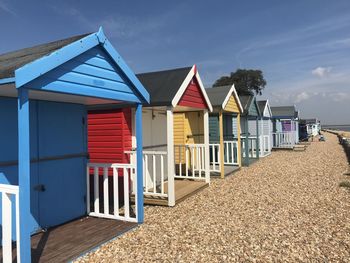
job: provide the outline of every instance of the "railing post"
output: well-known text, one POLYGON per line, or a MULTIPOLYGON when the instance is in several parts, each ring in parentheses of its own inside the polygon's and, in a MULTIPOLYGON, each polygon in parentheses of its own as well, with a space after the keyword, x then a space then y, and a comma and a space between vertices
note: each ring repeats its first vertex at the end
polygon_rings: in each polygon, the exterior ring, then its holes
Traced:
POLYGON ((256 139, 256 158, 259 159, 259 153, 260 149, 258 148, 260 147, 259 140, 260 142, 259 137, 259 117, 256 117, 256 136, 257 134, 256 139))
POLYGON ((135 178, 137 186, 136 188, 137 190, 135 194, 135 201, 137 208, 137 219, 138 223, 142 223, 144 220, 144 207, 143 184, 143 151, 142 128, 142 104, 137 104, 136 109, 136 144, 136 174, 135 178))
MULTIPOLYGON (((173 112, 171 107, 168 107, 166 112, 167 116, 167 152, 168 156, 167 161, 168 186, 168 205, 171 206, 175 206, 175 183, 174 176, 175 172, 174 161, 174 139, 173 132, 174 134, 173 128, 174 130, 173 116, 173 112)), ((187 164, 187 159, 186 162, 187 164)))
POLYGON ((240 168, 242 165, 242 152, 241 137, 240 120, 240 114, 238 114, 237 117, 237 135, 238 139, 237 152, 238 164, 240 168))
POLYGON ((208 110, 205 110, 204 113, 204 136, 205 154, 205 179, 206 183, 210 183, 210 172, 209 147, 209 115, 208 110))
MULTIPOLYGON (((222 179, 224 179, 224 148, 223 131, 223 113, 221 109, 219 112, 219 140, 220 144, 219 155, 219 160, 220 174, 222 179)), ((228 159, 228 154, 227 157, 228 159)))
POLYGON ((18 169, 19 191, 19 208, 20 212, 18 216, 19 218, 20 229, 16 229, 20 232, 20 245, 21 243, 20 256, 22 262, 31 262, 31 238, 30 233, 31 231, 29 223, 30 213, 30 121, 29 97, 28 90, 21 87, 18 91, 18 169))
POLYGON ((3 258, 3 262, 12 262, 12 210, 11 199, 10 194, 6 193, 7 192, 2 192, 2 244, 3 252, 2 250, 3 258))
POLYGON ((244 142, 245 147, 244 152, 245 150, 245 158, 244 162, 246 166, 249 166, 250 161, 249 160, 249 140, 248 136, 249 138, 248 127, 248 118, 247 116, 244 120, 245 132, 245 144, 244 142))

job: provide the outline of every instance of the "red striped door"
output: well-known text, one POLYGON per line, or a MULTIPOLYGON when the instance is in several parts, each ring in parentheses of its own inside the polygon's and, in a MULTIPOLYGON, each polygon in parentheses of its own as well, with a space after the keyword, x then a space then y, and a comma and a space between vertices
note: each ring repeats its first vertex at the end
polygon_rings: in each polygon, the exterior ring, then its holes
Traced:
POLYGON ((132 136, 131 113, 131 108, 124 108, 122 109, 103 110, 95 111, 90 111, 88 115, 88 149, 91 163, 129 163, 128 155, 123 152, 132 150, 132 136))

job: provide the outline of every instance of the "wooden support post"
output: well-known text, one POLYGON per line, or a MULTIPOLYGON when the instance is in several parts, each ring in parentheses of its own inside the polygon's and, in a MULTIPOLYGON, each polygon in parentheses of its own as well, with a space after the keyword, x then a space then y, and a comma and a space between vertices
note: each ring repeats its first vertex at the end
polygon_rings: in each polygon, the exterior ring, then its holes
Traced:
POLYGON ((20 258, 22 262, 31 262, 31 231, 29 221, 30 216, 31 218, 30 209, 30 189, 31 191, 30 182, 30 124, 29 93, 27 89, 21 88, 18 91, 18 164, 19 196, 19 215, 18 213, 20 229, 16 230, 21 232, 19 236, 20 240, 20 258))
POLYGON ((143 151, 142 128, 142 104, 137 104, 136 109, 136 120, 135 124, 136 128, 136 174, 135 178, 136 182, 135 181, 137 190, 135 194, 137 206, 137 219, 138 223, 140 223, 144 222, 144 207, 143 184, 143 151))
POLYGON ((249 166, 250 162, 249 157, 249 140, 248 136, 249 138, 248 125, 248 117, 247 115, 244 119, 245 135, 245 161, 244 159, 245 166, 249 166))
POLYGON ((205 154, 205 179, 206 183, 210 183, 210 163, 209 144, 209 115, 208 110, 205 110, 204 113, 204 136, 205 154))
POLYGON ((237 117, 237 132, 238 140, 237 138, 238 143, 236 144, 238 144, 237 149, 237 155, 239 167, 243 166, 242 165, 242 160, 241 156, 242 152, 241 140, 241 136, 240 121, 240 114, 238 114, 237 117))
POLYGON ((223 180, 224 178, 224 146, 223 129, 223 113, 221 109, 219 112, 219 136, 220 150, 219 154, 220 166, 220 175, 223 180))
POLYGON ((168 185, 168 205, 171 206, 175 206, 175 181, 174 177, 175 173, 174 158, 174 124, 173 111, 171 107, 168 107, 166 112, 167 116, 167 128, 166 126, 167 132, 167 163, 168 185))
POLYGON ((257 136, 256 143, 256 158, 259 159, 259 153, 260 149, 259 138, 260 133, 259 132, 259 117, 256 117, 256 138, 257 136))

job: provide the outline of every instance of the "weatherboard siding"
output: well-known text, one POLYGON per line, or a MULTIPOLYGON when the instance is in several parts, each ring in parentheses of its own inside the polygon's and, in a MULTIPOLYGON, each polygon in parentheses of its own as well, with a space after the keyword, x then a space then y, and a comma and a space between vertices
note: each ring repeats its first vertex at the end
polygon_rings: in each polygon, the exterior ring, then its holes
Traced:
POLYGON ((259 116, 258 111, 259 113, 259 111, 255 102, 254 100, 250 105, 248 113, 250 116, 259 116))
POLYGON ((66 92, 70 94, 81 95, 87 95, 95 97, 108 97, 112 99, 126 100, 134 102, 141 102, 132 89, 130 83, 126 78, 119 67, 115 64, 106 52, 100 46, 96 46, 41 76, 26 84, 25 87, 38 90, 60 92, 66 92))
MULTIPOLYGON (((174 145, 183 145, 186 143, 185 134, 185 113, 174 113, 173 117, 174 129, 174 145)), ((185 152, 183 148, 181 151, 181 155, 179 150, 175 148, 175 154, 174 159, 175 157, 175 163, 185 162, 185 152), (181 156, 181 161, 180 158, 180 154, 181 156)))
POLYGON ((210 115, 209 120, 209 137, 210 143, 215 143, 219 142, 219 120, 218 115, 210 115))
POLYGON ((227 103, 224 109, 226 111, 228 111, 237 113, 241 112, 239 111, 239 107, 233 95, 231 95, 228 102, 227 103))
POLYGON ((207 105, 205 99, 201 90, 198 82, 196 78, 194 77, 191 81, 190 83, 183 94, 178 104, 180 106, 184 106, 201 109, 207 109, 207 105))
POLYGON ((117 109, 98 111, 90 111, 88 115, 88 149, 90 157, 90 162, 95 163, 128 163, 129 161, 128 155, 123 152, 128 151, 132 149, 132 135, 131 112, 131 108, 124 108, 122 109, 117 109))

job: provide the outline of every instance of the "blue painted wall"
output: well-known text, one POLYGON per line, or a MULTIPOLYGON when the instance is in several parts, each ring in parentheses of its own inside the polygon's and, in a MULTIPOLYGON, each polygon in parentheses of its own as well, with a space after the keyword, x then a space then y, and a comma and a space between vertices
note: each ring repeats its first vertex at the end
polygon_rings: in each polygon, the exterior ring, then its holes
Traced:
MULTIPOLYGON (((32 234, 39 229, 61 224, 67 221, 86 214, 86 207, 84 198, 86 193, 86 157, 76 157, 67 159, 36 162, 31 162, 31 213, 30 222, 32 234), (42 192, 34 191, 33 187, 38 184, 45 184, 46 191, 42 192)), ((86 116, 85 106, 74 104, 39 101, 31 101, 30 106, 30 120, 31 158, 44 158, 69 154, 87 153, 86 130, 83 120, 86 116)), ((10 98, 0 98, 0 122, 3 126, 0 130, 0 162, 18 161, 17 100, 10 98)), ((0 166, 0 183, 18 184, 18 165, 0 166)))
POLYGON ((101 97, 107 97, 113 99, 117 99, 136 102, 141 102, 135 93, 135 91, 131 89, 132 85, 127 79, 122 71, 112 60, 108 54, 100 46, 96 46, 67 62, 26 84, 25 87, 48 91, 65 92, 78 95, 101 97))
POLYGON ((232 140, 234 138, 233 127, 233 115, 231 114, 223 114, 223 132, 224 140, 232 140))
POLYGON ((248 115, 253 116, 259 116, 259 111, 255 102, 256 101, 253 101, 250 106, 248 111, 248 115))
POLYGON ((210 143, 218 143, 220 139, 219 130, 219 116, 216 114, 214 114, 209 116, 209 139, 210 143))

